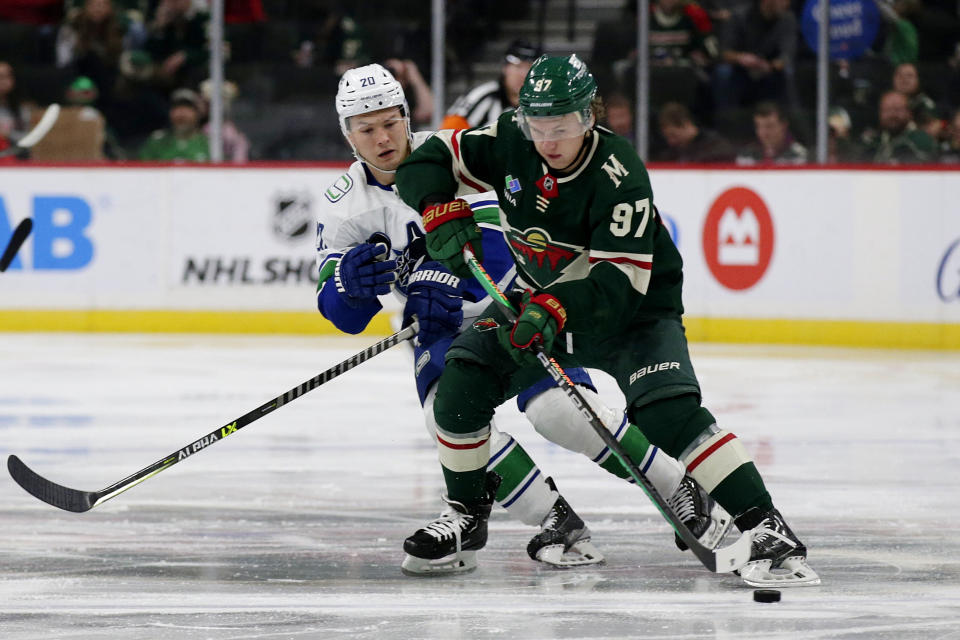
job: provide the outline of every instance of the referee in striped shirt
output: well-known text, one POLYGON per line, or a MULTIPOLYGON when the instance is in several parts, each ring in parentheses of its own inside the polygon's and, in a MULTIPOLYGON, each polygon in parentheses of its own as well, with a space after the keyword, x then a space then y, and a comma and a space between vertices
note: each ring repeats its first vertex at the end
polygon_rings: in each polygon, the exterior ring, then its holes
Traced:
POLYGON ((541 49, 523 40, 515 40, 507 50, 499 80, 487 82, 479 85, 457 99, 443 119, 440 129, 463 129, 485 125, 494 122, 505 110, 517 107, 519 90, 532 64, 542 53, 541 49))

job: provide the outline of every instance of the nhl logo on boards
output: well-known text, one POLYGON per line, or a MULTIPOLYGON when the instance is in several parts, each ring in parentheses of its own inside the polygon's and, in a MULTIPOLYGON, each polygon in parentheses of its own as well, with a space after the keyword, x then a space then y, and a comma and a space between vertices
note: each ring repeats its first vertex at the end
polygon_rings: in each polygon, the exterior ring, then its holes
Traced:
POLYGON ((306 236, 311 227, 314 217, 312 213, 312 198, 308 190, 284 192, 274 195, 274 212, 272 218, 272 228, 275 235, 283 240, 295 242, 306 236))

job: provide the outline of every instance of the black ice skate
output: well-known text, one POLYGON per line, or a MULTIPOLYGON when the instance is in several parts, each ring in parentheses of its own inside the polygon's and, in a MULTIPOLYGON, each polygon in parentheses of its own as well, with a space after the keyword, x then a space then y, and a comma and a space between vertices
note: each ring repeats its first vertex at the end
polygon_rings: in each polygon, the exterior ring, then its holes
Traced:
MULTIPOLYGON (((667 500, 668 504, 683 523, 704 546, 715 550, 733 523, 732 519, 725 509, 715 502, 703 488, 690 475, 685 475, 674 494, 667 500)), ((675 543, 680 550, 686 550, 689 546, 675 533, 675 543)))
MULTIPOLYGON (((530 540, 527 547, 527 552, 532 559, 554 566, 562 568, 602 563, 605 558, 592 543, 590 539, 591 534, 584 522, 561 495, 556 501, 541 524, 541 531, 530 540)), ((553 490, 557 490, 551 478, 547 478, 548 483, 553 490)))
POLYGON ((750 562, 740 569, 740 574, 746 584, 757 587, 778 586, 807 586, 820 584, 820 578, 806 562, 807 549, 788 526, 777 509, 761 512, 755 508, 746 512, 737 519, 737 523, 741 530, 751 529, 753 534, 751 556, 750 562))
POLYGON ((487 540, 487 523, 500 477, 495 474, 488 474, 486 494, 480 502, 469 505, 441 496, 447 506, 438 518, 417 531, 404 541, 404 550, 407 554, 401 566, 402 571, 407 574, 419 576, 468 572, 476 568, 476 551, 484 547, 487 540))

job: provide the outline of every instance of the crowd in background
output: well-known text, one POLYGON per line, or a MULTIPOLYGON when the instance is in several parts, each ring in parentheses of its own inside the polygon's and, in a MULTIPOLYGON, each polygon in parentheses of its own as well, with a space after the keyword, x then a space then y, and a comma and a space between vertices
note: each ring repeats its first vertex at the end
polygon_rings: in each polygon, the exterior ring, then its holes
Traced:
MULTIPOLYGON (((39 117, 45 104, 57 102, 64 106, 55 138, 7 161, 133 160, 179 162, 209 162, 209 16, 207 0, 6 0, 0 4, 0 151, 19 139, 39 117)), ((816 55, 801 33, 804 2, 787 0, 652 0, 650 6, 650 161, 691 163, 802 164, 813 160, 816 55)), ((338 0, 225 0, 226 30, 223 149, 224 161, 345 159, 348 151, 339 139, 331 103, 339 75, 348 68, 374 61, 383 62, 405 86, 416 130, 428 128, 434 116, 430 76, 430 2, 357 3, 338 0)), ((861 0, 875 3, 881 19, 878 37, 858 56, 830 61, 829 161, 840 163, 960 163, 960 4, 954 0, 861 0)), ((493 46, 508 20, 532 20, 542 3, 528 0, 447 0, 447 83, 464 91, 491 79, 477 73, 487 58, 504 64, 500 74, 510 74, 505 45, 493 46)), ((595 25, 591 50, 582 52, 596 78, 607 108, 606 125, 627 138, 634 138, 637 2, 625 0, 621 9, 595 25)), ((563 54, 562 43, 548 42, 546 53, 563 54)), ((454 111, 457 94, 447 91, 447 108, 454 111)), ((537 32, 523 36, 536 43, 537 32)))

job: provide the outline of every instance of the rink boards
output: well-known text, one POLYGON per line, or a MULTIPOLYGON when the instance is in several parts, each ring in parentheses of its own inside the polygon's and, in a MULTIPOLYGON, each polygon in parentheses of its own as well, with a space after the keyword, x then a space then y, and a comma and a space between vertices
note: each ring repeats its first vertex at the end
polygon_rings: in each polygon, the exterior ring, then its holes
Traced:
MULTIPOLYGON (((0 169, 0 239, 6 239, 19 220, 32 216, 35 230, 8 271, 0 276, 0 330, 46 330, 328 333, 337 331, 315 311, 314 241, 318 204, 354 187, 338 180, 344 167, 339 165, 242 167, 20 167, 0 169)), ((655 201, 685 261, 685 302, 689 335, 694 340, 862 345, 960 349, 960 171, 914 170, 725 170, 652 168, 655 201)), ((367 331, 379 334, 390 333, 389 314, 380 314, 367 331)), ((388 309, 397 309, 393 300, 383 300, 388 309)))

